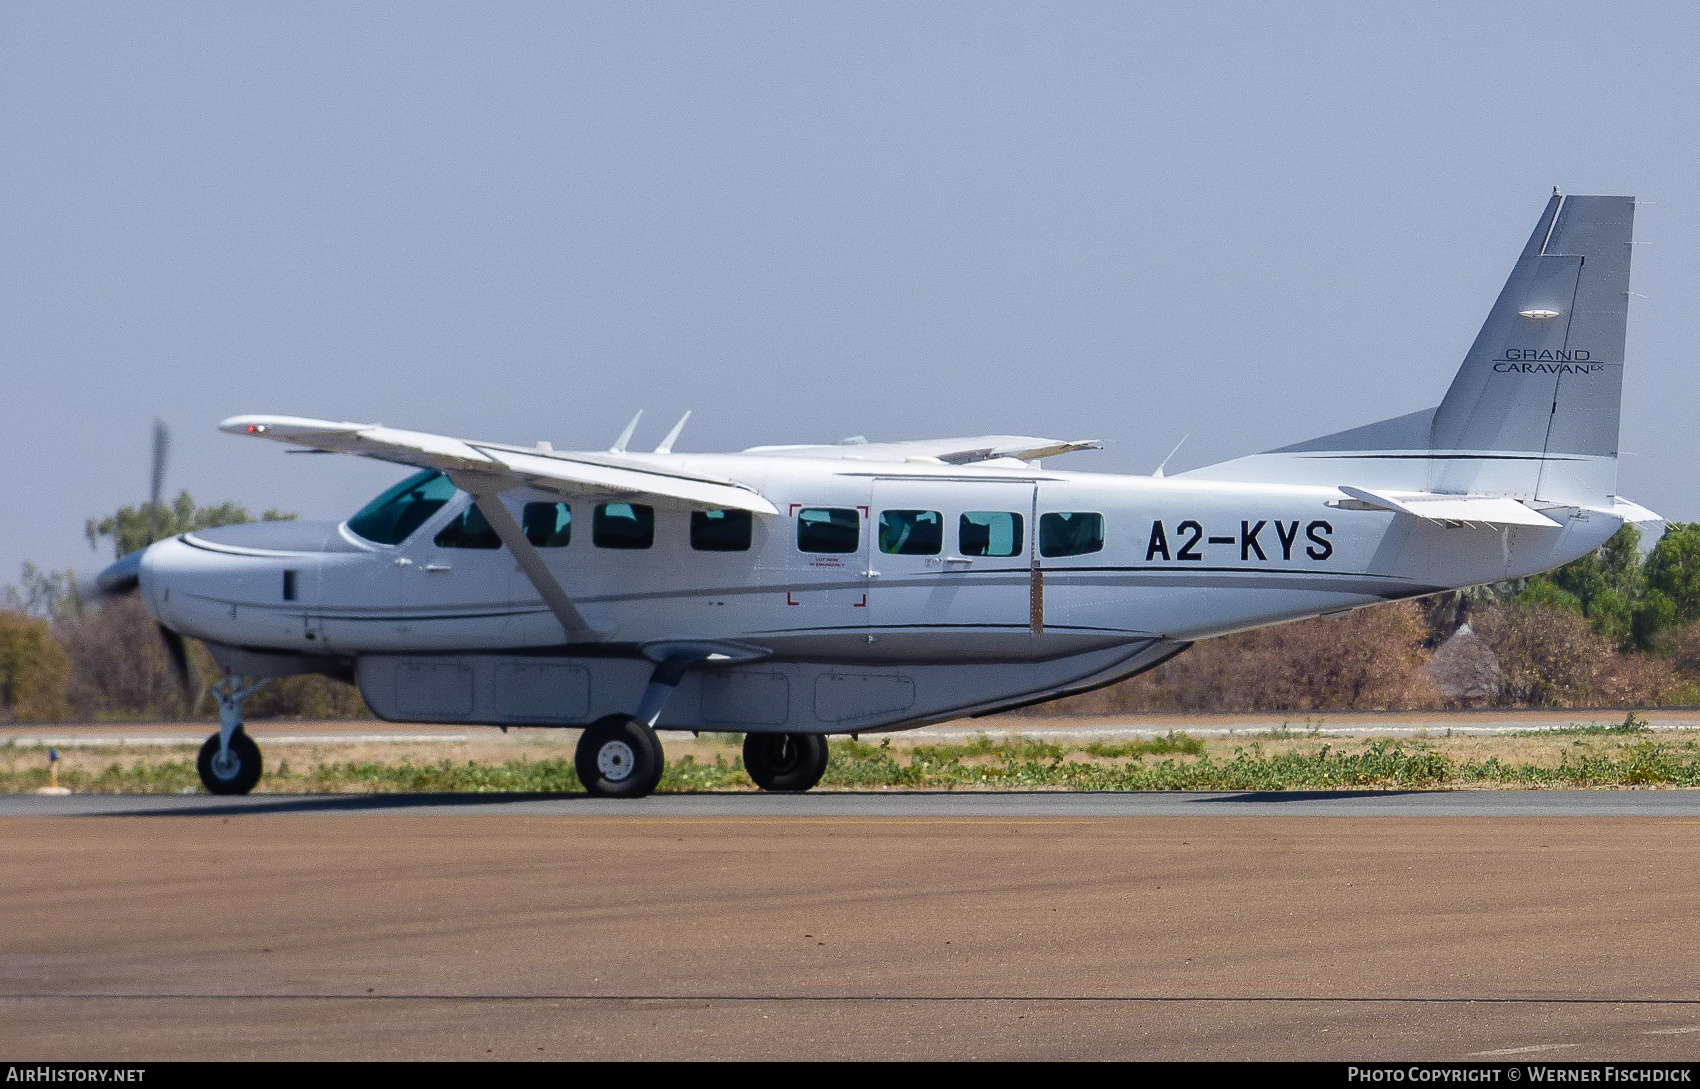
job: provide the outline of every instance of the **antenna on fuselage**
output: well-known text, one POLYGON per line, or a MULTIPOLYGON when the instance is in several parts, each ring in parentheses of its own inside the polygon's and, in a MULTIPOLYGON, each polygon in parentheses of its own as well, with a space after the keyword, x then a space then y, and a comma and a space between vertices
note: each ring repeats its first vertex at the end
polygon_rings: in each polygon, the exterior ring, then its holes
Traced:
POLYGON ((628 444, 643 413, 641 408, 619 436, 615 442, 609 449, 609 453, 622 453, 626 452, 628 444))
POLYGON ((681 418, 674 426, 661 443, 653 451, 658 454, 670 454, 674 444, 692 413, 691 410, 687 410, 681 418))
POLYGON ((1178 451, 1187 439, 1191 437, 1189 432, 1176 445, 1163 460, 1151 475, 1154 478, 1160 479, 1164 477, 1164 471, 1167 464, 1178 451))

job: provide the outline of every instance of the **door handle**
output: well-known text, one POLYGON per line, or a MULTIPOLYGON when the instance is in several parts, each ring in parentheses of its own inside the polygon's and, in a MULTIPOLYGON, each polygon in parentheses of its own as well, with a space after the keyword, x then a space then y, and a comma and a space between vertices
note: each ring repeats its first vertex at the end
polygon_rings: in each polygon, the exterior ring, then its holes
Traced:
POLYGON ((424 570, 431 573, 442 572, 446 572, 452 570, 451 565, 429 564, 424 570))

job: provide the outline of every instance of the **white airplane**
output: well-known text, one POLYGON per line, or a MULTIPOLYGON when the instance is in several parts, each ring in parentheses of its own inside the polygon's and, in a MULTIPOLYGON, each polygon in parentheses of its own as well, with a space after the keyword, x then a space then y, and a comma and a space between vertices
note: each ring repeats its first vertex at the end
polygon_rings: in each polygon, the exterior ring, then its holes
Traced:
POLYGON ((1585 555, 1625 523, 1658 516, 1614 494, 1634 199, 1629 198, 1554 195, 1440 406, 1170 477, 1058 472, 1049 459, 1096 443, 1011 436, 755 448, 725 455, 672 452, 684 419, 652 453, 628 451, 635 420, 608 451, 576 452, 466 440, 366 424, 262 415, 229 418, 221 430, 417 468, 343 523, 268 522, 187 533, 124 557, 100 576, 105 591, 139 589, 180 662, 183 635, 204 641, 221 667, 221 726, 201 750, 200 777, 213 793, 247 793, 260 778, 261 754, 242 729, 242 701, 268 678, 313 671, 353 681, 378 717, 414 722, 583 727, 575 767, 590 794, 634 798, 653 790, 665 766, 657 730, 745 732, 745 767, 765 790, 808 790, 826 770, 826 735, 895 730, 1006 710, 1110 684, 1161 664, 1205 637, 1537 573, 1585 555))

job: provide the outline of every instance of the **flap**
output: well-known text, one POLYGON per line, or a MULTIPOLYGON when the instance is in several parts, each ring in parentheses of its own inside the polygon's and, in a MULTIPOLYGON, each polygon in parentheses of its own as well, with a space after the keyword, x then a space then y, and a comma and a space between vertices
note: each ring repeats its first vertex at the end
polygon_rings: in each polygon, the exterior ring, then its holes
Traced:
POLYGON ((872 443, 857 439, 831 445, 757 446, 742 452, 752 454, 876 461, 904 462, 919 459, 961 465, 1006 458, 1031 461, 1077 451, 1102 448, 1099 440, 1059 440, 1028 436, 989 435, 963 438, 930 439, 872 443))

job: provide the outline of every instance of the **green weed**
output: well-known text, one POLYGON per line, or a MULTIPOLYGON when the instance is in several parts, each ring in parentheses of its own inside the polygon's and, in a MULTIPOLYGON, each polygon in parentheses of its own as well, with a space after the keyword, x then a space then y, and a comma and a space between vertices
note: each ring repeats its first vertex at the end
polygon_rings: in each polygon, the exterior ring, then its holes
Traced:
POLYGON ((1185 733, 1177 733, 1171 729, 1166 736, 1146 739, 1136 739, 1126 742, 1094 743, 1086 746, 1083 751, 1097 757, 1110 758, 1178 753, 1201 755, 1205 752, 1204 742, 1185 733))
POLYGON ((1650 724, 1631 710, 1623 722, 1609 725, 1591 724, 1575 724, 1571 726, 1547 730, 1521 731, 1509 736, 1520 737, 1570 736, 1589 735, 1619 735, 1652 732, 1650 724))

